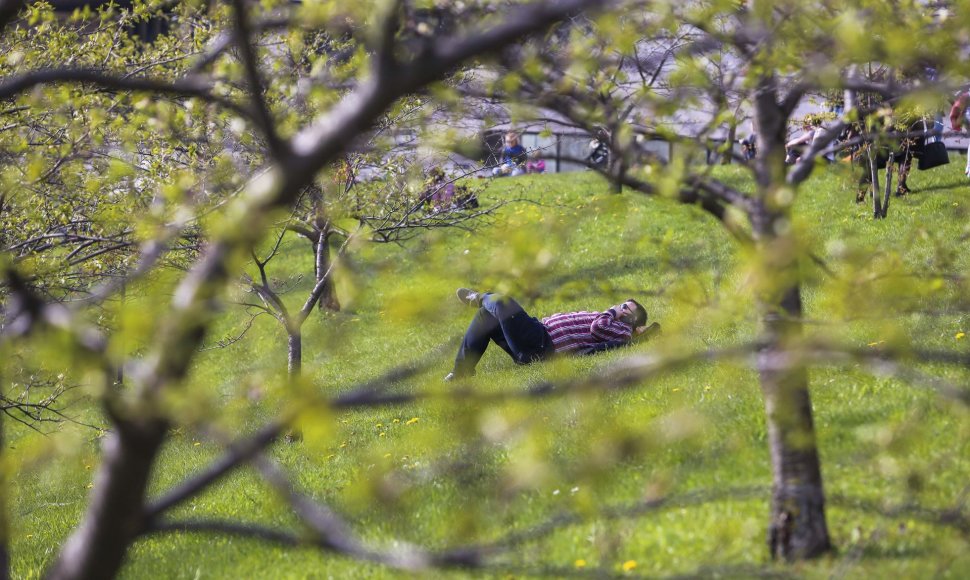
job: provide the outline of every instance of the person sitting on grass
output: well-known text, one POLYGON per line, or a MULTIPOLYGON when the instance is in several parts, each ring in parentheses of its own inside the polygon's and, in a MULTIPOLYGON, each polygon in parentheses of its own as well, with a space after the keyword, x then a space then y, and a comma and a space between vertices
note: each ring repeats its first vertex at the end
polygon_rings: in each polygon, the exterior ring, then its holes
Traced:
POLYGON ((528 156, 526 149, 520 144, 519 135, 513 131, 508 131, 504 137, 504 146, 500 165, 493 168, 492 173, 494 177, 523 175, 525 172, 524 165, 527 160, 528 156))
POLYGON ((527 364, 546 359, 556 354, 590 354, 628 345, 634 337, 651 336, 660 331, 660 325, 655 322, 647 326, 648 315, 644 307, 632 298, 601 312, 575 312, 554 314, 540 321, 527 313, 515 300, 503 295, 460 288, 455 292, 462 303, 479 308, 466 331, 456 357, 453 371, 445 377, 446 381, 472 376, 490 341, 498 345, 518 364, 527 364))

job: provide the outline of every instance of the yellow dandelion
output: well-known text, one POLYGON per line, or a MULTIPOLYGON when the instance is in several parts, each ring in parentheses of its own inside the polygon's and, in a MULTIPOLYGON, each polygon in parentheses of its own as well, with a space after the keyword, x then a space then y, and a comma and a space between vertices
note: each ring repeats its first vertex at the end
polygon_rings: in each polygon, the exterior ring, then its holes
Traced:
POLYGON ((419 422, 420 419, 418 417, 414 417, 406 421, 406 425, 411 425, 416 423, 419 422))
POLYGON ((92 489, 93 487, 93 483, 89 483, 86 487, 88 489, 92 489))
POLYGON ((379 429, 384 427, 383 423, 378 423, 374 426, 379 429))
POLYGON ((197 441, 192 445, 196 446, 200 446, 201 444, 201 443, 197 441))
POLYGON ((965 332, 961 332, 963 331, 959 332, 955 335, 955 339, 958 340, 964 339, 966 336, 965 332))
POLYGON ((379 437, 385 437, 386 433, 385 432, 381 432, 380 434, 379 432, 379 437))
POLYGON ((637 567, 637 562, 633 560, 629 560, 625 562, 624 562, 622 566, 622 569, 627 572, 633 570, 637 567))
POLYGON ((395 424, 400 423, 400 419, 396 418, 391 421, 395 424))
POLYGON ((676 392, 680 391, 680 388, 674 388, 673 387, 672 392, 676 392))
POLYGON ((382 457, 386 458, 390 458, 391 457, 391 453, 387 453, 382 457))
POLYGON ((331 454, 327 456, 326 459, 329 460, 333 459, 335 456, 335 454, 331 454))
POLYGON ((581 569, 586 567, 587 563, 584 559, 577 559, 574 563, 574 565, 577 569, 581 569))

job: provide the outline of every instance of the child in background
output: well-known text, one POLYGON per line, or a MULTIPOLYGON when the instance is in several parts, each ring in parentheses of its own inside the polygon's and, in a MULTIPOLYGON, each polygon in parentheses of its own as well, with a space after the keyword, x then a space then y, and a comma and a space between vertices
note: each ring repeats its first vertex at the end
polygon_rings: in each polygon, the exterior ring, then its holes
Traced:
POLYGON ((538 151, 534 151, 531 156, 532 157, 526 164, 526 171, 531 174, 538 173, 543 173, 545 170, 545 164, 544 160, 538 157, 538 151))
POLYGON ((492 169, 492 175, 496 177, 505 176, 515 176, 524 174, 525 170, 523 166, 527 159, 527 153, 525 149, 519 142, 519 135, 513 131, 508 131, 504 137, 504 147, 500 165, 492 169))

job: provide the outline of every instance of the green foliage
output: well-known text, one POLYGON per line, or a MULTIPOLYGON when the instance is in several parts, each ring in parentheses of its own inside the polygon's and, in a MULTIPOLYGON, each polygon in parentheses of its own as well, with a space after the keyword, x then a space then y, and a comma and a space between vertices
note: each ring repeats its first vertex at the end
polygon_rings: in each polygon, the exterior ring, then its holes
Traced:
MULTIPOLYGON (((892 229, 868 219, 869 209, 847 207, 852 178, 846 168, 833 167, 798 189, 785 184, 775 150, 756 188, 740 169, 719 169, 712 176, 747 193, 777 215, 771 233, 743 250, 702 210, 675 204, 694 179, 702 144, 720 126, 736 127, 745 101, 793 78, 821 91, 838 89, 847 65, 869 65, 866 80, 905 79, 924 58, 963 71, 957 43, 967 23, 917 14, 917 4, 717 1, 664 4, 656 12, 608 13, 549 35, 566 47, 532 45, 519 57, 519 70, 497 75, 492 88, 507 95, 527 91, 566 56, 547 101, 588 91, 578 126, 609 129, 613 145, 628 146, 652 131, 674 137, 664 119, 709 101, 717 108, 696 140, 680 139, 671 163, 634 163, 628 174, 647 180, 658 196, 605 195, 605 184, 584 174, 491 182, 481 195, 505 203, 491 223, 413 235, 442 215, 426 208, 425 167, 393 149, 401 135, 450 144, 459 138, 432 127, 444 112, 462 112, 458 90, 472 69, 392 104, 371 133, 343 146, 351 153, 321 170, 297 203, 277 213, 254 211, 237 193, 276 193, 286 177, 243 112, 206 100, 65 84, 40 86, 3 104, 0 235, 9 261, 48 302, 69 302, 135 267, 137 247, 166 244, 160 263, 109 302, 78 313, 108 333, 105 359, 97 361, 71 325, 57 324, 9 348, 4 395, 36 402, 39 390, 65 391, 73 420, 46 438, 14 425, 3 469, 12 471, 15 573, 38 577, 83 510, 100 432, 83 424, 106 424, 91 401, 117 389, 110 405, 172 419, 172 435, 150 483, 159 494, 218 456, 222 443, 275 417, 294 417, 304 442, 271 450, 304 490, 345 514, 366 541, 407 541, 436 548, 487 542, 568 511, 576 521, 497 559, 500 569, 555 576, 580 568, 595 574, 739 574, 777 571, 761 554, 769 468, 763 407, 748 357, 692 362, 628 389, 565 390, 613 366, 746 346, 758 336, 755 299, 774 305, 793 286, 803 290, 810 344, 849 346, 855 356, 830 357, 812 374, 834 542, 849 551, 803 568, 810 575, 942 574, 965 569, 966 540, 942 521, 969 475, 966 410, 937 397, 966 381, 966 370, 924 359, 924 353, 965 353, 968 304, 966 207, 954 193, 957 163, 927 176, 921 194, 893 204, 892 229), (667 331, 661 339, 591 359, 565 359, 522 369, 492 352, 477 378, 457 387, 439 382, 469 313, 450 298, 454 286, 470 285, 514 294, 535 314, 604 306, 637 296, 667 331), (304 376, 286 377, 284 329, 269 316, 245 317, 220 305, 239 301, 255 313, 252 258, 279 250, 268 282, 290 312, 298 311, 315 281, 306 243, 264 232, 269 223, 309 228, 348 241, 334 267, 343 313, 315 313, 303 330, 304 376), (337 412, 327 398, 400 366, 422 363, 429 368, 387 387, 424 398, 412 404, 337 412), (621 64, 652 37, 684 46, 707 34, 718 49, 677 50, 661 83, 621 64), (239 279, 238 285, 204 281, 201 300, 184 302, 182 271, 213 238, 228 243, 216 279, 239 279), (151 377, 105 376, 103 365, 140 357, 169 381, 157 395, 151 377), (641 519, 607 517, 614 506, 670 496, 674 503, 641 519), (195 335, 166 334, 172 327, 209 332, 185 379, 172 360, 192 358, 195 335), (726 45, 751 38, 745 65, 735 67, 726 45), (548 398, 522 396, 532 386, 559 385, 548 398), (913 32, 933 25, 933 37, 913 42, 913 32), (384 223, 411 227, 388 234, 384 223), (411 242, 381 247, 364 241, 411 242)), ((393 58, 423 55, 431 37, 490 25, 505 2, 462 3, 441 17, 441 2, 314 2, 300 4, 301 26, 264 34, 254 48, 267 85, 262 95, 281 139, 291 138, 373 73, 371 58, 386 39, 378 25, 389 9, 402 11, 393 58)), ((156 13, 148 4, 79 10, 65 22, 40 2, 2 40, 1 78, 63 64, 161 81, 194 78, 194 58, 218 45, 233 13, 228 4, 179 4, 172 33, 147 46, 126 31, 156 13)), ((367 576, 392 572, 299 551, 180 535, 142 539, 131 554, 127 575, 299 576, 326 566, 327 574, 367 576)), ((294 515, 251 474, 242 471, 178 509, 175 516, 230 517, 275 526, 296 525, 294 515)), ((237 52, 226 50, 202 64, 215 97, 247 103, 252 82, 237 52)), ((940 105, 938 91, 929 90, 868 123, 879 130, 940 105)), ((525 121, 537 112, 533 102, 508 106, 512 121, 525 121)), ((253 15, 266 16, 285 3, 263 1, 253 15)))

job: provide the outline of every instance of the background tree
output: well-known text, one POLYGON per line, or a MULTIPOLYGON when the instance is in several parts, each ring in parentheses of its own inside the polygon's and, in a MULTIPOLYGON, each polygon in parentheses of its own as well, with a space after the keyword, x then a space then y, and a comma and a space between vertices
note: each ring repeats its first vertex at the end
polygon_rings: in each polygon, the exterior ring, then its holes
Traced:
MULTIPOLYGON (((7 330, 25 335, 46 321, 69 335, 95 366, 107 369, 101 404, 113 428, 107 437, 99 474, 85 519, 65 545, 49 575, 54 578, 109 577, 116 573, 131 543, 153 523, 164 510, 144 508, 152 468, 172 423, 159 406, 159 397, 182 381, 212 320, 211 310, 239 256, 258 241, 273 211, 291 206, 323 167, 332 162, 397 99, 439 79, 466 60, 537 31, 589 4, 582 1, 528 3, 472 32, 457 33, 439 38, 410 38, 401 28, 397 3, 381 12, 367 32, 360 57, 371 61, 365 81, 345 95, 322 95, 330 114, 299 130, 278 125, 266 97, 266 81, 261 67, 250 6, 239 0, 230 7, 186 7, 170 37, 190 40, 195 30, 225 30, 230 40, 216 49, 232 46, 238 58, 226 64, 224 74, 235 82, 222 80, 219 73, 207 79, 192 72, 167 76, 133 76, 84 68, 31 68, 7 76, 0 85, 0 99, 10 99, 33 87, 57 82, 202 99, 212 107, 221 106, 250 125, 266 144, 267 162, 209 230, 207 249, 175 289, 172 308, 132 373, 132 384, 122 392, 110 383, 119 363, 110 356, 107 338, 90 333, 63 305, 45 302, 9 265, 6 273, 10 293, 7 330), (233 99, 244 94, 241 106, 233 99)), ((324 546, 367 557, 367 551, 334 537, 333 520, 318 508, 310 508, 308 515, 324 546)), ((304 23, 326 24, 332 16, 345 16, 344 22, 366 22, 370 6, 363 3, 342 15, 325 6, 312 6, 303 11, 304 23)), ((3 3, 3 24, 10 20, 20 6, 3 3)), ((6 182, 3 189, 19 191, 18 183, 6 182)), ((203 487, 190 481, 193 495, 203 487)), ((273 428, 260 437, 273 436, 279 429, 273 428)), ((186 497, 184 488, 175 495, 186 497)))
MULTIPOLYGON (((762 328, 756 365, 761 378, 773 471, 773 489, 768 538, 771 555, 791 560, 815 557, 832 549, 825 517, 825 501, 806 369, 789 349, 803 341, 805 263, 818 262, 799 239, 792 209, 795 197, 824 153, 836 151, 835 139, 851 121, 862 118, 875 131, 864 139, 883 143, 892 127, 872 125, 877 108, 860 109, 854 90, 864 88, 874 94, 904 102, 908 95, 934 89, 924 82, 899 85, 891 74, 869 79, 855 74, 873 55, 890 67, 920 62, 949 63, 957 45, 942 42, 948 23, 921 16, 854 11, 854 2, 838 9, 830 5, 772 4, 753 2, 735 6, 706 3, 672 6, 654 13, 628 14, 591 28, 586 22, 587 40, 568 46, 538 44, 507 56, 505 73, 519 77, 516 83, 500 82, 519 90, 503 94, 555 112, 595 136, 598 126, 610 127, 613 165, 604 172, 615 182, 646 194, 671 197, 683 203, 700 206, 732 232, 742 252, 753 252, 756 272, 750 290, 757 299, 762 328), (723 155, 730 156, 736 119, 743 110, 750 110, 760 152, 749 168, 757 189, 750 194, 694 169, 704 153, 705 137, 727 122, 730 128, 723 155), (788 126, 795 110, 810 94, 828 90, 847 91, 845 112, 791 169, 784 166, 788 126), (939 43, 901 53, 893 52, 893 38, 904 30, 933 30, 939 43), (671 162, 662 161, 639 146, 658 132, 656 126, 666 126, 676 144, 671 162), (683 120, 684 111, 704 112, 711 121, 698 138, 679 138, 669 123, 683 120), (666 41, 667 50, 644 58, 644 45, 666 41), (829 33, 833 26, 840 34, 833 43, 829 33), (873 33, 862 47, 861 35, 873 33)), ((874 196, 877 217, 889 206, 879 194, 874 196)))

